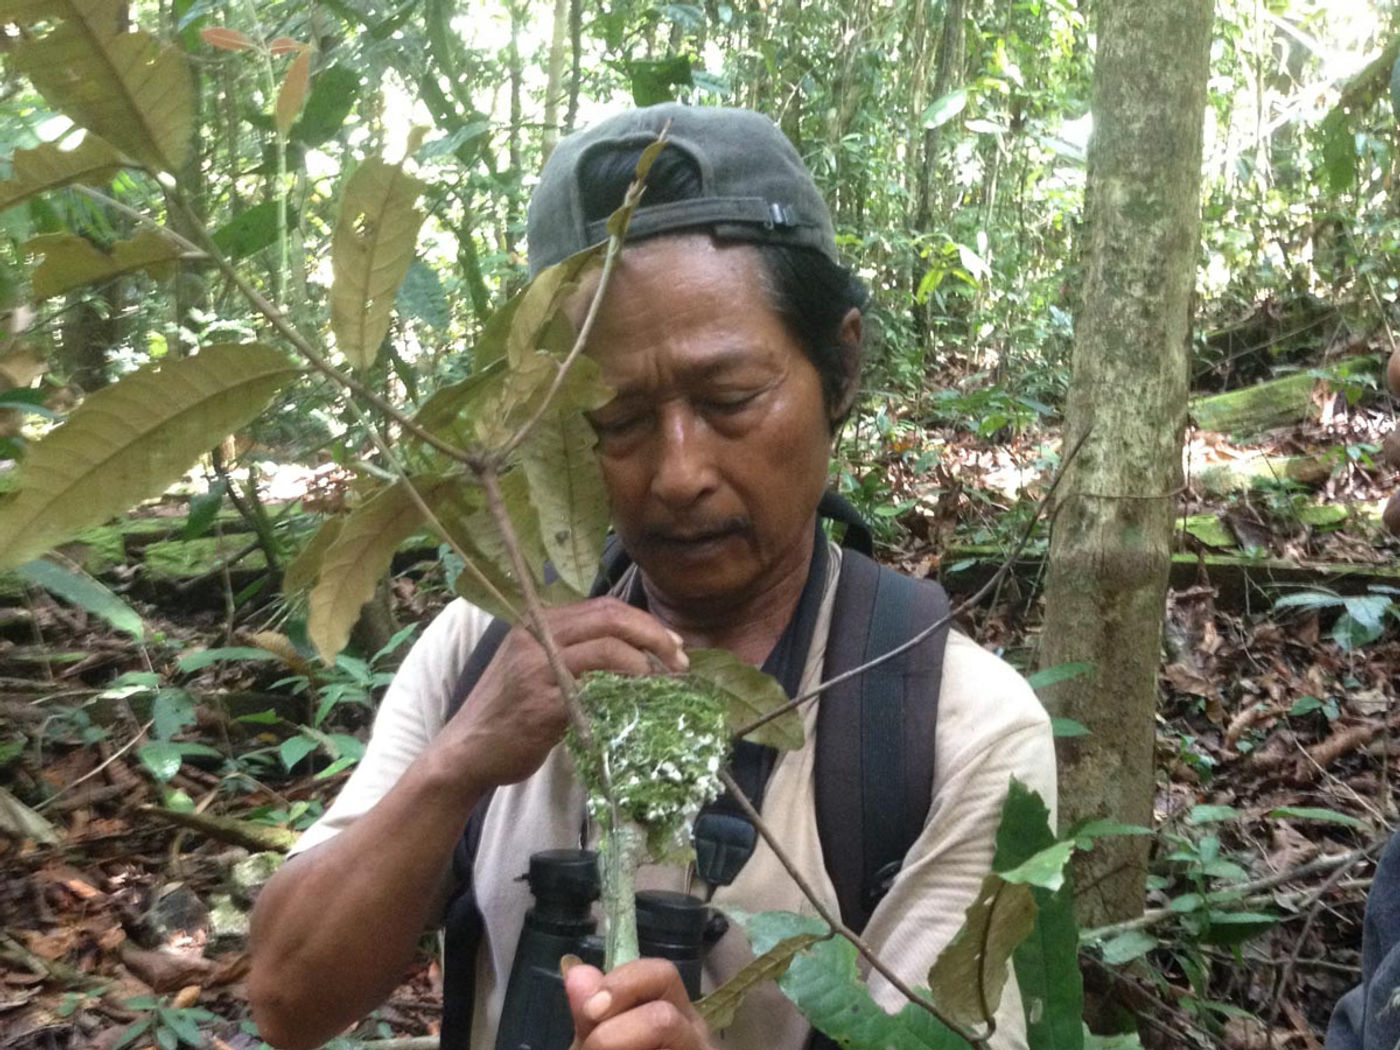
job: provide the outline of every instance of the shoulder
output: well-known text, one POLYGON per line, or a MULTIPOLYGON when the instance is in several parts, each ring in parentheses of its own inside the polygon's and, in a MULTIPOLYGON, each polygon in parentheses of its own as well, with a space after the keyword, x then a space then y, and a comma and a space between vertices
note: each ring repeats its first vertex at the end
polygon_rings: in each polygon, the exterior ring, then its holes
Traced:
POLYGON ((492 621, 490 614, 459 597, 451 602, 435 617, 415 644, 399 669, 385 699, 385 705, 399 703, 417 708, 428 722, 440 727, 444 720, 454 689, 471 653, 492 621))
POLYGON ((1001 729, 1023 726, 1043 726, 1048 732, 1050 725, 1049 715, 1024 677, 1007 662, 957 630, 949 633, 944 659, 941 704, 946 712, 949 704, 959 710, 975 711, 980 718, 1001 729))

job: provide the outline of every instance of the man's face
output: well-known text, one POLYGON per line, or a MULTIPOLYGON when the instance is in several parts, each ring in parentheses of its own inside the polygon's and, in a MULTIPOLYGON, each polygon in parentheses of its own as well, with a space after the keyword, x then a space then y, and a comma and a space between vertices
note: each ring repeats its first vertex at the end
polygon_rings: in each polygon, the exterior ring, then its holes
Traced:
POLYGON ((620 538, 655 590, 673 605, 714 610, 755 598, 793 571, 804 573, 815 510, 826 480, 830 433, 818 374, 769 302, 757 251, 744 245, 716 245, 705 233, 659 237, 628 248, 619 260, 587 347, 617 398, 590 416, 599 437, 598 450, 620 538))

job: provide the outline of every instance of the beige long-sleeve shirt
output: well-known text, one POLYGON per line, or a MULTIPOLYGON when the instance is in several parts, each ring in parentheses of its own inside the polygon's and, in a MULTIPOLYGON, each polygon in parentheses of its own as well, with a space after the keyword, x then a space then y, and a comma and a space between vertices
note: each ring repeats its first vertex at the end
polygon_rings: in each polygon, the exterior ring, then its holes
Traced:
MULTIPOLYGON (((1012 775, 1039 793, 1054 813, 1056 801, 1055 760, 1049 718, 1022 676, 1000 659, 954 631, 945 654, 936 734, 933 796, 924 831, 909 851, 891 890, 874 911, 863 936, 909 985, 923 985, 930 966, 959 927, 992 861, 1000 812, 1012 775)), ((530 780, 498 789, 490 807, 474 869, 474 884, 487 931, 480 950, 472 1046, 492 1047, 522 920, 531 900, 522 876, 535 850, 578 846, 583 797, 566 750, 560 745, 530 780)), ((365 756, 327 813, 303 835, 293 852, 302 852, 330 838, 371 809, 442 728, 452 691, 471 651, 490 621, 487 613, 457 600, 433 621, 402 665, 380 708, 365 756)), ((824 862, 814 804, 816 703, 804 709, 806 745, 779 756, 764 796, 763 816, 828 907, 840 911, 824 862)), ((803 1050, 810 1028, 800 1014, 771 983, 749 996, 732 1026, 717 1036, 722 1045, 746 1050, 803 1050)), ((750 911, 780 910, 817 914, 763 841, 731 886, 715 888, 712 901, 750 911)), ((840 560, 840 551, 833 546, 824 598, 801 686, 804 692, 820 682, 840 560)), ((705 990, 720 984, 752 957, 741 933, 732 928, 706 956, 705 990)), ((1013 974, 998 1010, 994 1050, 1025 1048, 1023 1007, 1013 974)), ((686 867, 651 867, 639 873, 638 887, 703 892, 686 867)), ((902 1006, 902 995, 877 975, 869 981, 876 1000, 892 1011, 902 1006)))

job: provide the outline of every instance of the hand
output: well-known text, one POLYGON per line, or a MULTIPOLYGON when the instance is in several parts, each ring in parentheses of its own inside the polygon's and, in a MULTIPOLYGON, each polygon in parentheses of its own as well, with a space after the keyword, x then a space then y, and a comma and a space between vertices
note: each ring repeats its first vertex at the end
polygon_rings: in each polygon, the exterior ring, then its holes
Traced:
MULTIPOLYGON (((566 705, 543 648, 523 625, 511 629, 475 688, 439 738, 440 746, 453 748, 459 753, 458 765, 490 785, 514 783, 531 776, 562 737, 568 722, 566 705)), ((545 618, 571 675, 599 670, 642 676, 660 669, 679 672, 689 667, 680 637, 648 613, 609 596, 545 610, 545 618)))
POLYGON ((708 1029, 689 1000, 677 969, 667 960, 641 958, 606 974, 591 966, 576 963, 565 975, 565 986, 575 1024, 575 1039, 570 1050, 712 1050, 708 1029))

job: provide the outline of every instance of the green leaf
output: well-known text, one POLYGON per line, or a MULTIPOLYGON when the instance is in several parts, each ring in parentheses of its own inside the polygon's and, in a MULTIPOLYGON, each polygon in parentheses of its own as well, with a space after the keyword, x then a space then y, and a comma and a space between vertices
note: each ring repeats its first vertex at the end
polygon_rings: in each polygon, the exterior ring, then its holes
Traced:
POLYGON ((163 45, 143 32, 117 32, 118 25, 125 22, 123 0, 49 0, 36 6, 22 0, 0 7, 0 20, 32 22, 37 9, 64 21, 53 31, 14 50, 14 70, 28 75, 35 88, 59 111, 146 167, 179 175, 192 154, 196 93, 186 57, 177 46, 163 45))
MULTIPOLYGON (((213 243, 226 255, 235 260, 245 258, 278 242, 277 218, 278 214, 278 201, 266 200, 241 211, 212 234, 213 243)), ((286 230, 293 230, 298 222, 297 210, 288 205, 285 212, 286 230)))
POLYGON ((334 276, 331 293, 331 323, 338 349, 355 369, 366 370, 374 361, 389 326, 396 295, 414 257, 417 235, 425 215, 414 205, 426 186, 402 171, 402 165, 390 165, 375 156, 365 160, 348 181, 342 195, 340 217, 333 235, 331 257, 334 276))
POLYGON ((1267 814, 1271 818, 1281 819, 1286 818, 1336 823, 1363 830, 1367 824, 1356 818, 1327 808, 1286 806, 1273 809, 1267 814))
POLYGON ((1000 873, 1002 878, 1011 883, 1032 885, 1052 891, 1058 890, 1064 883, 1066 866, 1077 845, 1072 838, 1056 843, 1040 851, 1017 866, 1000 873))
POLYGON ((362 84, 360 76, 346 66, 334 65, 319 71, 313 80, 310 95, 299 119, 292 127, 291 138, 310 148, 319 147, 331 139, 339 131, 361 94, 362 84))
MULTIPOLYGON (((379 580, 388 572, 396 548, 423 525, 423 514, 410 495, 403 480, 384 488, 349 514, 334 542, 326 549, 318 578, 309 598, 307 631, 323 660, 330 665, 346 643, 362 606, 370 599, 379 580)), ((412 484, 429 504, 443 487, 452 483, 439 479, 413 479, 412 484)))
POLYGON ((84 237, 63 233, 43 234, 30 239, 24 246, 24 251, 31 255, 43 254, 44 260, 32 274, 32 289, 35 300, 51 298, 88 284, 106 281, 123 274, 144 271, 159 279, 168 278, 183 252, 169 240, 154 231, 142 231, 131 240, 118 242, 106 253, 84 237))
POLYGON ((542 417, 520 449, 522 468, 529 485, 531 500, 538 514, 540 534, 551 561, 561 578, 580 594, 587 594, 597 575, 610 521, 610 507, 602 470, 594 451, 596 436, 588 421, 578 412, 562 406, 542 417))
POLYGON ((1207 914, 1208 925, 1199 936, 1201 943, 1216 945, 1235 946, 1274 927, 1279 921, 1279 916, 1267 913, 1243 912, 1227 912, 1211 910, 1207 914))
MULTIPOLYGON (((779 682, 759 669, 739 659, 727 650, 698 649, 689 651, 689 673, 710 682, 724 693, 728 701, 730 727, 734 731, 787 704, 790 699, 779 682)), ((794 750, 803 746, 804 736, 801 712, 792 709, 746 737, 751 741, 783 750, 794 750)))
MULTIPOLYGON (((461 528, 451 529, 454 538, 465 539, 464 550, 473 555, 473 564, 479 565, 483 560, 501 572, 509 585, 507 595, 516 605, 515 596, 519 591, 509 553, 494 516, 485 505, 484 493, 474 487, 452 495, 452 510, 441 519, 456 521, 464 509, 468 512, 463 522, 466 536, 461 528)), ((537 583, 542 580, 548 555, 542 536, 538 512, 531 498, 530 484, 524 471, 517 468, 499 477, 499 486, 507 515, 511 522, 522 554, 537 583)), ((580 599, 588 594, 592 581, 591 576, 589 584, 571 591, 580 599)))
POLYGON ((1158 946, 1158 942, 1156 938, 1142 930, 1131 930, 1114 937, 1103 944, 1101 950, 1104 963, 1111 965, 1121 965, 1144 955, 1158 946))
POLYGON ((1091 735, 1091 731, 1081 723, 1073 719, 1062 717, 1051 717, 1052 736, 1057 739, 1081 737, 1091 735))
MULTIPOLYGON (((893 1016, 874 1001, 859 974, 855 948, 844 938, 822 939, 795 957, 785 974, 778 980, 779 987, 816 1028, 844 1047, 879 1047, 883 1050, 965 1050, 970 1045, 916 1004, 908 1003, 893 1016)), ((763 954, 785 939, 807 933, 823 937, 829 932, 821 921, 785 912, 768 912, 752 915, 731 911, 731 918, 744 928, 756 955, 763 954)))
POLYGON ((264 649, 248 646, 236 646, 202 650, 182 655, 177 662, 178 671, 186 674, 193 673, 220 662, 232 661, 249 662, 264 662, 278 660, 276 655, 264 649))
POLYGON ((325 553, 338 537, 344 522, 344 517, 327 517, 297 556, 284 569, 282 585, 284 594, 295 594, 308 589, 315 583, 325 553))
POLYGON ((1317 127, 1322 140, 1323 170, 1327 179, 1328 187, 1334 195, 1348 192, 1357 182, 1358 164, 1355 136, 1342 109, 1338 107, 1333 109, 1317 127))
MULTIPOLYGON (((1089 1031, 1086 1025, 1081 1025, 1083 1050, 1142 1050, 1142 1044, 1137 1033, 1122 1033, 1103 1036, 1094 1034, 1089 1031)), ((1041 1050, 1039 1046, 1035 1050, 1041 1050)))
POLYGON ((1037 909, 1030 886, 1010 883, 994 872, 984 877, 977 896, 965 911, 964 924, 940 954, 929 973, 928 982, 934 1000, 947 1015, 967 1028, 975 1031, 993 1023, 1010 970, 1009 965, 1014 949, 1032 933, 1037 909))
POLYGON ((168 740, 195 722, 196 716, 196 702, 193 696, 181 689, 161 689, 156 694, 152 704, 152 715, 154 735, 161 740, 168 740))
POLYGON ((425 429, 461 448, 471 447, 476 439, 475 421, 485 407, 500 397, 505 381, 506 364, 503 357, 479 369, 466 379, 438 389, 423 404, 414 415, 415 422, 425 429))
POLYGON ((142 746, 137 753, 140 759, 160 783, 168 782, 178 772, 183 761, 183 753, 181 745, 168 741, 157 741, 142 746))
POLYGON ((451 320, 447 295, 436 270, 421 259, 414 259, 407 272, 404 282, 397 295, 397 307, 401 316, 415 318, 439 333, 447 330, 451 320))
POLYGON ((183 474, 198 456, 258 414, 275 392, 295 376, 296 370, 284 355, 258 344, 205 347, 197 356, 142 369, 87 397, 62 425, 32 447, 16 474, 12 492, 0 505, 0 569, 22 564, 85 529, 102 523, 141 500, 159 494, 183 474))
POLYGON ((183 539, 195 539, 204 535, 213 524, 223 503, 226 492, 226 484, 221 480, 215 480, 208 488, 206 492, 191 497, 189 511, 185 526, 181 534, 183 539))
POLYGON ((1094 841, 1103 837, 1148 836, 1154 834, 1152 829, 1144 826, 1104 820, 1086 821, 1070 830, 1067 837, 1073 838, 1078 849, 1085 850, 1091 849, 1094 841))
POLYGON ((304 735, 297 735, 282 742, 278 749, 279 756, 285 768, 289 771, 299 762, 316 749, 317 745, 316 741, 304 735))
POLYGON ((681 55, 658 59, 635 60, 627 62, 627 72, 635 105, 642 107, 675 100, 674 88, 693 86, 691 59, 687 56, 681 55))
POLYGON ((1037 692, 1056 684, 1090 674, 1095 670, 1095 663, 1080 661, 1064 663, 1037 671, 1027 677, 1027 683, 1037 692))
POLYGON ((712 1030, 723 1030, 732 1024, 737 1011, 746 996, 755 988, 765 982, 778 980, 787 970, 796 954, 825 938, 818 933, 803 933, 782 940, 746 965, 721 986, 695 1004, 696 1011, 712 1030))
POLYGON ((1371 626, 1356 619, 1349 611, 1338 618, 1331 633, 1333 639, 1343 651, 1350 652, 1363 647, 1378 639, 1383 634, 1384 626, 1371 626))
POLYGON ((1194 825, 1227 821, 1237 819, 1244 815, 1242 811, 1232 806, 1226 805, 1207 805, 1203 804, 1194 806, 1187 816, 1187 822, 1194 825))
POLYGON ((124 601, 104 585, 84 572, 72 570, 46 559, 39 559, 20 566, 16 571, 19 577, 29 583, 82 608, 104 620, 113 627, 140 641, 145 640, 145 628, 141 616, 124 601))
MULTIPOLYGON (((1029 937, 1015 949, 1013 960, 1026 1017, 1029 1044, 1039 1050, 1080 1050, 1082 1043, 1083 987, 1078 962, 1078 927, 1075 919, 1072 879, 1067 871, 1062 886, 1055 892, 1039 887, 1031 887, 1037 910, 1034 927, 1029 937)), ((1048 808, 1038 794, 1012 777, 998 830, 993 871, 1006 871, 1025 866, 1055 847, 1056 837, 1050 825, 1048 808)))
MULTIPOLYGON (((564 303, 575 292, 588 269, 601 261, 601 248, 595 247, 579 252, 540 272, 506 308, 508 312, 503 320, 505 356, 512 366, 519 367, 542 349, 551 349, 556 357, 563 357, 571 347, 574 336, 573 326, 561 311, 564 303)), ((500 339, 502 331, 487 329, 493 339, 500 339)), ((485 333, 481 343, 489 342, 485 333)))
POLYGON ((52 144, 45 144, 33 149, 15 150, 11 161, 13 176, 10 180, 0 181, 0 210, 26 201, 34 195, 77 183, 93 186, 104 186, 125 163, 120 154, 98 136, 88 134, 75 149, 63 150, 52 144))
POLYGON ((953 91, 934 101, 924 113, 924 126, 926 130, 933 130, 951 121, 965 109, 969 100, 969 91, 964 88, 953 91))

